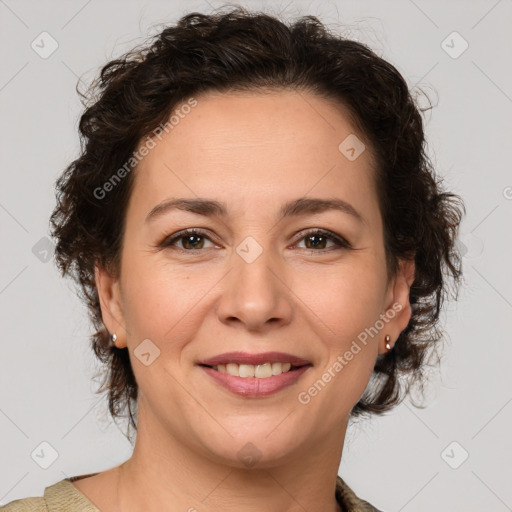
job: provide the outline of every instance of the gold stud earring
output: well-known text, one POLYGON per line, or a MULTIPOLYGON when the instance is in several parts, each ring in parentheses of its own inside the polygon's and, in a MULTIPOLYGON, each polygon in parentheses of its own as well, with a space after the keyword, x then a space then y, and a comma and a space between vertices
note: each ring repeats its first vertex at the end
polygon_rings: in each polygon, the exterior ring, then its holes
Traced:
POLYGON ((386 342, 385 346, 388 351, 392 350, 391 349, 390 342, 390 337, 391 336, 387 335, 385 337, 385 342, 386 342))

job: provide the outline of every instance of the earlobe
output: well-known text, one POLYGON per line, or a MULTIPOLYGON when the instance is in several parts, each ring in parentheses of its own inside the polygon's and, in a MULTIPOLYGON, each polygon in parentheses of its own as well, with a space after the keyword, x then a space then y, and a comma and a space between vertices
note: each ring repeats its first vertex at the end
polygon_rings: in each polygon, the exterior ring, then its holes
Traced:
POLYGON ((116 337, 115 345, 118 349, 126 347, 126 332, 123 311, 121 304, 121 299, 119 283, 118 279, 110 274, 105 268, 95 265, 95 280, 99 298, 103 322, 110 335, 115 333, 116 337))
POLYGON ((379 347, 379 354, 386 354, 392 350, 400 334, 408 325, 412 315, 412 311, 410 303, 410 289, 414 281, 415 275, 415 269, 414 260, 401 260, 398 271, 393 283, 391 292, 392 298, 387 310, 391 319, 388 323, 380 336, 379 347))

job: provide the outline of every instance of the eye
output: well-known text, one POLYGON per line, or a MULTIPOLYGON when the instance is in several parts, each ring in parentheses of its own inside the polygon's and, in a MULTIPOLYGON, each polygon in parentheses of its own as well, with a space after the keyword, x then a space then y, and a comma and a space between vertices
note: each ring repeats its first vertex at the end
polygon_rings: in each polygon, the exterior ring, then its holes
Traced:
POLYGON ((311 252, 324 252, 333 248, 341 248, 350 249, 351 247, 350 243, 340 236, 336 235, 332 232, 320 229, 316 229, 303 233, 300 241, 305 240, 305 249, 311 252), (324 245, 329 241, 333 243, 328 250, 324 245))
POLYGON ((204 240, 211 240, 203 231, 196 229, 187 229, 169 237, 166 237, 160 245, 160 246, 165 247, 177 245, 175 244, 183 239, 182 246, 177 249, 179 249, 191 252, 191 251, 203 249, 204 240))
MULTIPOLYGON (((306 245, 305 249, 311 252, 325 252, 337 248, 352 249, 350 243, 340 236, 328 231, 320 229, 317 229, 302 233, 302 237, 299 241, 305 240, 306 245), (326 248, 325 244, 330 241, 332 243, 331 247, 326 248)), ((211 242, 211 238, 203 231, 198 229, 188 229, 167 237, 158 245, 163 248, 173 246, 183 251, 189 252, 198 251, 205 248, 204 241, 207 240, 211 242), (181 246, 176 244, 181 242, 181 246)))

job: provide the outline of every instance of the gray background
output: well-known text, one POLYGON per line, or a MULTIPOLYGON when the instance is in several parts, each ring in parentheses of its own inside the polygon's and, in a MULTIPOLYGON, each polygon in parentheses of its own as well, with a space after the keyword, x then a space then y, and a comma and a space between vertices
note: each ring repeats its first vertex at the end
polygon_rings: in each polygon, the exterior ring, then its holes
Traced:
MULTIPOLYGON (((239 2, 243 5, 292 18, 306 14, 318 15, 323 22, 346 24, 345 33, 368 44, 397 67, 411 86, 420 85, 438 105, 426 117, 429 151, 448 188, 464 196, 468 212, 461 229, 466 280, 458 303, 449 303, 444 317, 450 334, 440 374, 433 373, 426 409, 417 409, 408 401, 389 415, 349 427, 340 473, 358 494, 385 511, 512 510, 511 463, 512 388, 510 366, 512 352, 509 330, 512 308, 511 255, 512 176, 510 172, 512 73, 510 64, 512 1, 378 1, 350 2, 239 2), (465 40, 469 46, 461 55, 465 40)), ((195 10, 206 13, 223 2, 118 1, 82 0, 62 2, 0 0, 0 79, 1 159, 0 218, 2 245, 0 267, 1 362, 0 375, 0 505, 21 497, 42 495, 44 487, 70 475, 100 471, 121 463, 131 455, 131 446, 107 415, 106 407, 91 378, 97 366, 88 344, 89 326, 86 314, 70 283, 61 279, 45 249, 49 215, 54 205, 54 180, 78 152, 77 122, 81 107, 74 89, 79 76, 88 82, 103 63, 127 50, 164 24, 195 10), (40 33, 46 30, 59 45, 54 53, 43 59, 31 46, 32 41, 42 46, 40 33), (40 443, 48 442, 58 457, 46 470, 40 466, 50 464, 52 449, 40 443)), ((44 51, 51 49, 51 39, 45 39, 44 51)))

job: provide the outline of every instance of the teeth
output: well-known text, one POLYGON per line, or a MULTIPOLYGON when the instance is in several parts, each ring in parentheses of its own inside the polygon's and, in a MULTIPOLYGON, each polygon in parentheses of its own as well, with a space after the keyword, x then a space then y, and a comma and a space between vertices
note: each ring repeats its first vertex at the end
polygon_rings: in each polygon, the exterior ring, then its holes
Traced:
POLYGON ((268 362, 260 365, 236 364, 237 363, 222 364, 212 367, 221 372, 231 374, 229 375, 245 378, 255 377, 258 378, 266 378, 290 371, 291 363, 282 363, 276 362, 272 363, 268 362))

